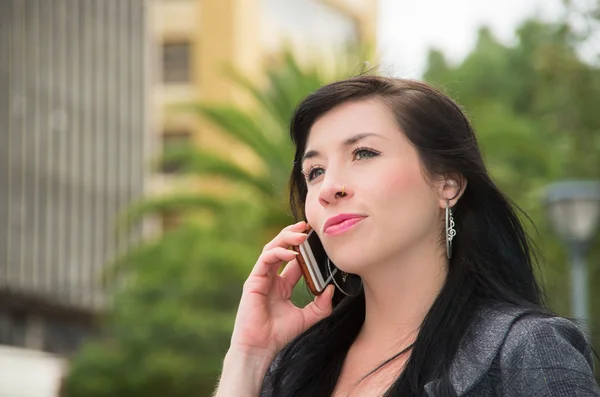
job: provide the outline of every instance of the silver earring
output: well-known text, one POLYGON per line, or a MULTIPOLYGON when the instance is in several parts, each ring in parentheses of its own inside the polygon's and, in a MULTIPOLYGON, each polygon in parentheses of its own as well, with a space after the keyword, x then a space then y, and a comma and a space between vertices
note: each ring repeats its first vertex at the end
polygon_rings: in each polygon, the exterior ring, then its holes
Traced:
MULTIPOLYGON (((353 295, 348 293, 343 289, 340 286, 333 275, 333 273, 331 267, 331 263, 329 258, 327 258, 327 265, 329 273, 330 276, 338 290, 348 297, 355 297, 359 295, 361 290, 362 290, 362 280, 361 278, 361 283, 359 291, 355 294, 353 295)), ((348 276, 348 273, 340 270, 342 278, 342 280, 345 284, 348 276)))
POLYGON ((452 240, 456 234, 454 218, 453 219, 452 211, 449 206, 449 199, 446 202, 446 236, 447 258, 451 260, 452 254, 452 240))

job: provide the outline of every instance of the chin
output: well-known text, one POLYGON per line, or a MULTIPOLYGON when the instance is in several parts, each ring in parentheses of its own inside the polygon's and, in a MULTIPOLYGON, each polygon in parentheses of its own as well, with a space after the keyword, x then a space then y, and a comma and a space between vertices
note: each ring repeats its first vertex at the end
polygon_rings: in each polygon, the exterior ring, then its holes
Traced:
POLYGON ((352 255, 352 253, 343 253, 345 254, 336 255, 331 258, 332 263, 341 270, 348 273, 356 274, 360 273, 360 270, 365 268, 368 259, 362 255, 352 255))

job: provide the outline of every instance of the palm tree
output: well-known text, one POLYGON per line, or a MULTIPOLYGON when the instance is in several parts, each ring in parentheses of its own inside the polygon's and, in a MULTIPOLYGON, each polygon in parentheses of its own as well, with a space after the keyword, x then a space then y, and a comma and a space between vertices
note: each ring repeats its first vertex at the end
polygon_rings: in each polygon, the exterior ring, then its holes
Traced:
MULTIPOLYGON (((261 163, 261 172, 252 172, 216 152, 194 147, 181 148, 165 155, 161 162, 177 162, 184 173, 206 178, 220 178, 235 188, 236 195, 226 196, 212 192, 181 193, 166 197, 146 199, 127 213, 127 225, 148 214, 177 212, 191 216, 178 227, 165 233, 158 240, 146 242, 122 257, 109 268, 105 278, 113 286, 125 274, 127 281, 114 295, 114 304, 106 319, 105 338, 87 344, 73 362, 72 371, 65 384, 66 394, 92 397, 209 395, 215 383, 229 340, 242 284, 264 243, 292 220, 285 195, 293 154, 288 132, 289 120, 299 100, 327 82, 355 74, 369 49, 349 50, 327 74, 317 67, 302 65, 289 51, 285 51, 278 62, 271 62, 265 72, 267 85, 255 84, 239 73, 229 70, 231 78, 249 94, 255 105, 251 110, 227 104, 194 103, 177 107, 187 111, 192 110, 215 126, 223 133, 248 148, 261 163)), ((307 299, 301 286, 294 296, 299 300, 307 299)))

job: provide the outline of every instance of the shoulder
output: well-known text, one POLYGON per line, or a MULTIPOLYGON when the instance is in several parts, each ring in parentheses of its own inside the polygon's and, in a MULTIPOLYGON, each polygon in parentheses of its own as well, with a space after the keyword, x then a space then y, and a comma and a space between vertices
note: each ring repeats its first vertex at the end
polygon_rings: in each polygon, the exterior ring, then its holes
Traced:
POLYGON ((594 367, 592 350, 583 332, 572 321, 559 317, 544 317, 537 315, 525 314, 510 327, 498 355, 498 363, 504 390, 529 390, 529 395, 560 396, 593 396, 600 395, 600 391, 594 379, 594 367))
POLYGON ((600 396, 600 392, 593 376, 593 360, 590 346, 581 330, 573 322, 560 317, 543 315, 529 309, 505 305, 485 307, 477 311, 461 342, 450 370, 450 381, 459 396, 481 395, 477 391, 492 389, 497 395, 506 396, 528 395, 545 396, 600 396))
MULTIPOLYGON (((525 358, 550 359, 555 355, 569 352, 578 353, 577 358, 581 358, 583 364, 593 370, 593 364, 591 347, 581 329, 570 320, 560 317, 546 317, 529 314, 525 314, 510 327, 502 346, 501 357, 505 359, 525 358)), ((575 364, 560 360, 563 365, 575 364)))

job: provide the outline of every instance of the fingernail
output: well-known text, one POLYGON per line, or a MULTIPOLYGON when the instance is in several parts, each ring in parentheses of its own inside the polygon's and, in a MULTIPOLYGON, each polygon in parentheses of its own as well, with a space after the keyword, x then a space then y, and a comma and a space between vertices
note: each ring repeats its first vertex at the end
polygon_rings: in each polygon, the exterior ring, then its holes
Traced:
POLYGON ((293 250, 286 250, 289 252, 295 254, 293 255, 298 255, 298 252, 293 250))

